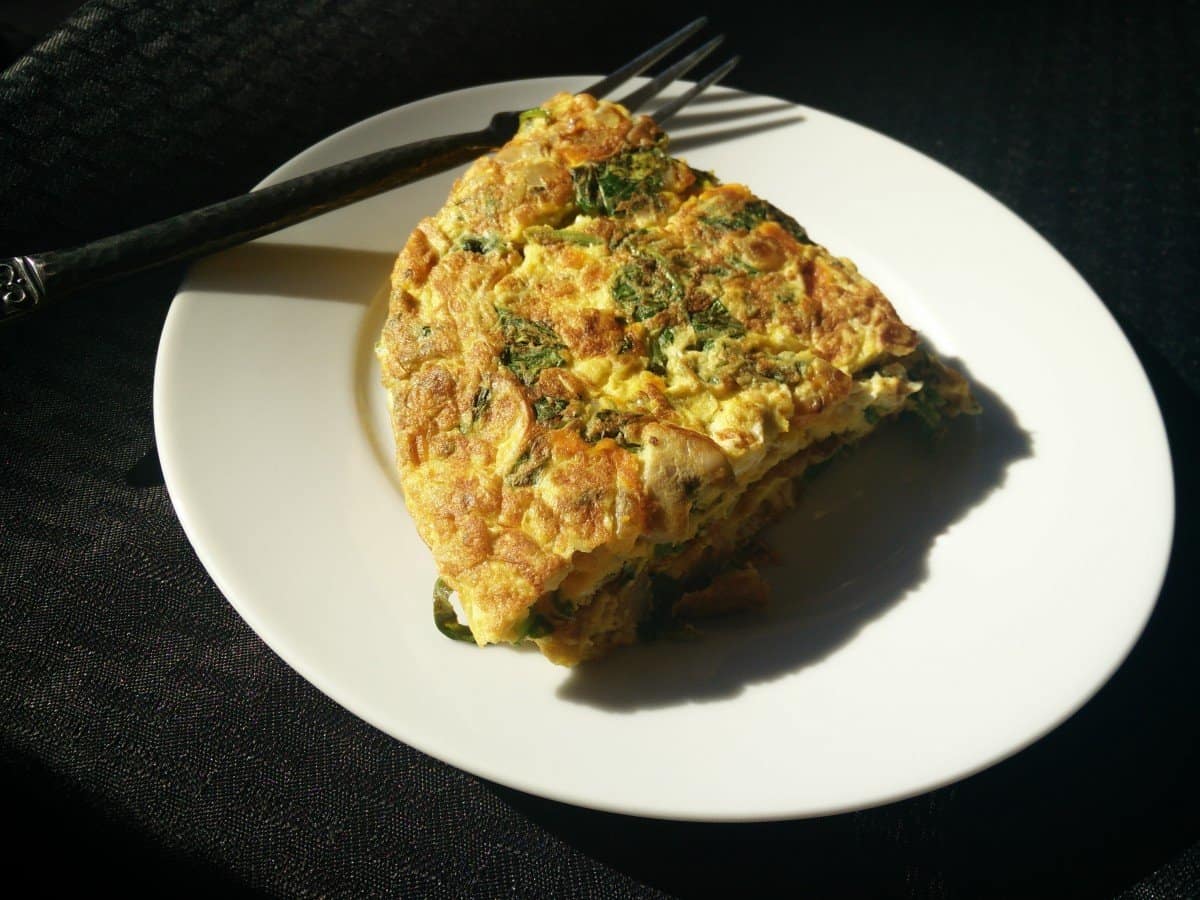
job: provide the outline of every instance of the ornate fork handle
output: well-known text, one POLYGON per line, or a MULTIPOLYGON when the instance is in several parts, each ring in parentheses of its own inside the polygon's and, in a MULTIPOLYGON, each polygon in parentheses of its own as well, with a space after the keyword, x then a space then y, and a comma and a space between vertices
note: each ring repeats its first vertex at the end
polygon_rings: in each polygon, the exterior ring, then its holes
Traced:
POLYGON ((70 249, 0 259, 0 324, 20 320, 67 294, 154 267, 192 259, 223 250, 349 204, 463 164, 500 145, 514 134, 520 121, 516 112, 498 113, 484 130, 425 140, 363 156, 218 203, 70 249))
POLYGON ((4 262, 0 262, 0 323, 20 318, 37 310, 44 303, 45 292, 40 265, 33 257, 24 256, 11 258, 4 262))

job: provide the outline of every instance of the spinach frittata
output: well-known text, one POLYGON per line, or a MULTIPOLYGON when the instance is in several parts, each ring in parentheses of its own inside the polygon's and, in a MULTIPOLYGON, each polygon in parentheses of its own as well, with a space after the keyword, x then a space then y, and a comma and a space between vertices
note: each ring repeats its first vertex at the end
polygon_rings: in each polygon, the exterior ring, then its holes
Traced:
POLYGON ((813 242, 794 219, 740 185, 725 184, 669 155, 666 137, 651 120, 586 95, 561 94, 523 116, 519 133, 501 150, 477 161, 456 183, 446 205, 414 230, 394 267, 389 313, 377 350, 391 406, 399 469, 407 505, 442 574, 435 591, 436 618, 445 633, 485 643, 531 640, 555 663, 575 664, 659 630, 677 619, 764 603, 766 590, 745 550, 756 532, 790 505, 797 476, 906 409, 932 423, 976 408, 964 380, 923 350, 882 293, 849 263, 813 242), (448 601, 456 591, 468 621, 460 625, 448 601))

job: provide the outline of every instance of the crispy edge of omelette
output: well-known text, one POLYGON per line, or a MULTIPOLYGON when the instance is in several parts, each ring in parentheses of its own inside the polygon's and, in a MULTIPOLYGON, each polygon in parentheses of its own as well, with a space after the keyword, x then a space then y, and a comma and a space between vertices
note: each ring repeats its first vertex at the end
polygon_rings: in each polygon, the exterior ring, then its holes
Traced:
POLYGON ((791 505, 794 486, 805 471, 906 408, 932 421, 974 409, 965 381, 924 352, 886 299, 855 267, 808 240, 803 228, 740 185, 724 185, 665 155, 665 137, 649 119, 584 95, 558 95, 533 113, 509 145, 477 161, 456 184, 445 207, 414 230, 394 267, 388 319, 377 350, 391 407, 403 490, 420 534, 433 551, 446 587, 458 591, 473 638, 480 644, 532 639, 552 661, 570 665, 651 635, 681 617, 723 613, 765 604, 765 587, 747 550, 757 532, 791 505), (694 309, 693 295, 675 291, 672 303, 611 309, 617 254, 639 289, 672 270, 663 252, 705 272, 725 272, 730 258, 765 278, 719 275, 708 307, 694 309), (706 393, 763 398, 787 413, 761 425, 773 432, 769 440, 728 416, 705 420, 706 393), (737 323, 737 340, 719 336, 691 363, 713 384, 694 386, 694 414, 684 415, 669 377, 697 380, 681 360, 713 321, 737 323), (604 406, 614 383, 638 386, 633 412, 604 406), (796 287, 791 305, 764 302, 764 284, 796 287), (747 347, 760 345, 755 372, 744 374, 747 347), (654 189, 621 196, 631 178, 654 189), (772 370, 784 358, 795 359, 796 375, 772 370), (650 251, 635 244, 639 233, 657 238, 650 251), (603 167, 620 159, 619 179, 603 167), (649 373, 658 351, 660 372, 649 373))

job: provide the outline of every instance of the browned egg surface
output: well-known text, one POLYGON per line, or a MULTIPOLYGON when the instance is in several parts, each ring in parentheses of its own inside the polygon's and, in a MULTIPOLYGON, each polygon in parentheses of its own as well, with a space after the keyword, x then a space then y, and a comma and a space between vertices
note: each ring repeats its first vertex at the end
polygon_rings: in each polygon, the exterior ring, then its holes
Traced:
MULTIPOLYGON (((455 590, 477 643, 533 640, 550 659, 567 665, 599 655, 684 617, 727 612, 766 602, 765 588, 745 550, 756 532, 790 505, 797 476, 905 409, 932 423, 975 408, 964 380, 926 353, 881 292, 849 263, 811 241, 797 221, 740 185, 725 185, 668 154, 666 137, 651 120, 590 96, 561 94, 523 115, 519 133, 497 153, 478 160, 456 183, 446 204, 413 231, 395 265, 388 318, 376 351, 390 402, 400 475, 408 508, 441 573, 440 598, 455 590)), ((445 615, 444 631, 467 634, 445 615)))

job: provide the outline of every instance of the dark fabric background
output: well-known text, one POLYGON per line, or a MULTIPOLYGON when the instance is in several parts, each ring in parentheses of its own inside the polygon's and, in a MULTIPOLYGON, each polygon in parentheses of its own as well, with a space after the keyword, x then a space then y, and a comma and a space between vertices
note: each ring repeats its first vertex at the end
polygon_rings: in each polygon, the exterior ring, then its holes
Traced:
MULTIPOLYGON (((828 110, 897 137, 977 182, 1037 228, 1082 272, 1127 331, 1149 373, 1168 423, 1177 478, 1178 530, 1166 586, 1146 633, 1116 677, 1077 716, 1025 752, 964 782, 888 807, 816 820, 743 826, 654 822, 575 809, 501 788, 432 760, 359 722, 286 668, 236 616, 198 564, 174 516, 153 456, 151 387, 156 341, 180 271, 159 272, 82 297, 0 337, 0 777, 17 838, 7 844, 7 879, 33 878, 45 895, 112 886, 143 893, 570 897, 716 896, 767 891, 775 879, 790 893, 821 896, 1080 896, 1179 897, 1200 895, 1200 749, 1196 477, 1200 350, 1198 204, 1200 200, 1200 12, 1196 4, 1061 3, 802 7, 783 15, 728 2, 707 7, 745 61, 729 83, 828 110)), ((279 0, 93 0, 0 74, 0 252, 17 253, 67 245, 242 191, 308 144, 360 118, 428 94, 497 79, 607 69, 697 12, 680 4, 604 4, 279 0)), ((0 9, 0 24, 15 52, 28 43, 0 9)))

